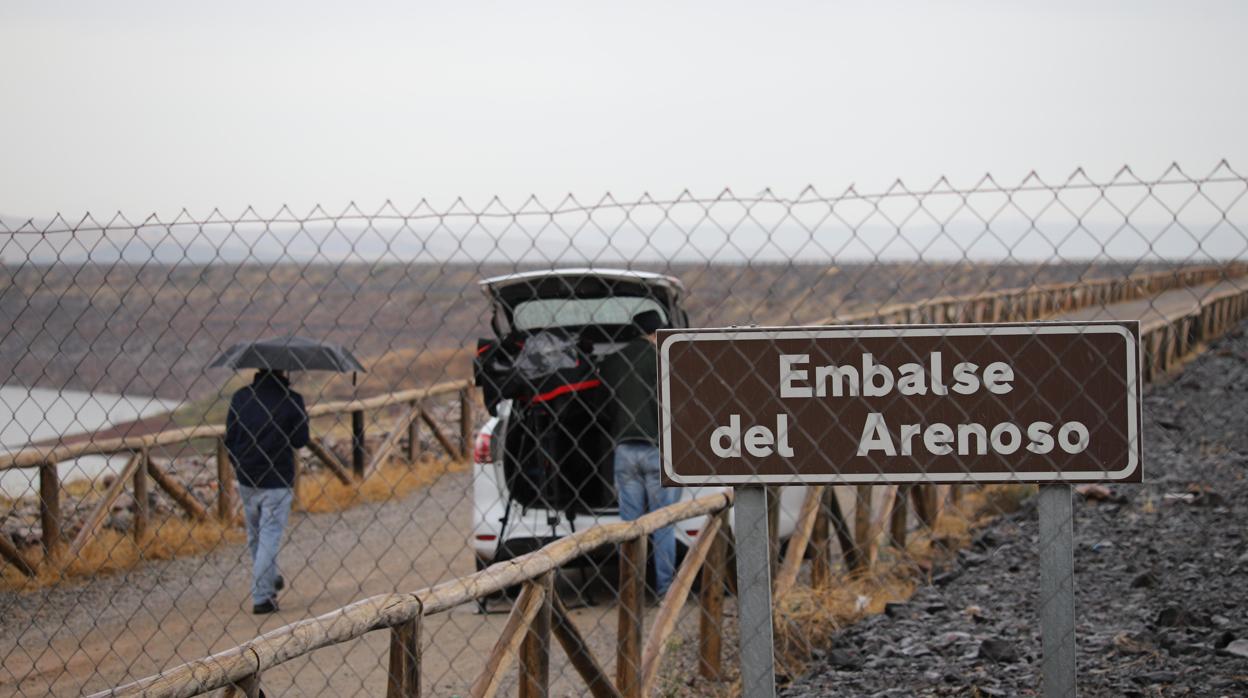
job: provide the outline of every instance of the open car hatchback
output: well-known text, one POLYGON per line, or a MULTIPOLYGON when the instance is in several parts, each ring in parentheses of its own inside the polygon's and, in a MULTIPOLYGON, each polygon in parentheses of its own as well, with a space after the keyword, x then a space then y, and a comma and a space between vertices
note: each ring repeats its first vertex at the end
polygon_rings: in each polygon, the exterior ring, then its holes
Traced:
MULTIPOLYGON (((681 305, 685 291, 680 281, 671 276, 641 271, 579 268, 517 273, 485 279, 480 284, 491 305, 493 337, 478 339, 473 374, 491 418, 477 434, 474 446, 472 541, 478 567, 522 554, 590 525, 619 521, 613 474, 613 443, 609 430, 614 401, 598 370, 606 359, 640 334, 632 319, 644 311, 657 311, 669 327, 688 327, 688 317, 681 305)), ((784 488, 780 534, 790 531, 803 488, 784 488)), ((688 548, 705 522, 697 518, 676 525, 678 546, 688 548)), ((720 488, 685 488, 680 499, 702 496, 720 488)))

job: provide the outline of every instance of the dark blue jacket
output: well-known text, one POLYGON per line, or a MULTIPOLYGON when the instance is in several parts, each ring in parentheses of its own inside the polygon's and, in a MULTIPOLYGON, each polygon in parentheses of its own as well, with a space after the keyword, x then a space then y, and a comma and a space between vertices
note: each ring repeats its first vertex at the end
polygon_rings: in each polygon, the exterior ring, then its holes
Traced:
POLYGON ((253 383, 237 391, 232 397, 226 423, 226 446, 240 484, 251 487, 271 489, 292 487, 294 478, 294 451, 309 442, 308 416, 302 396, 290 388, 288 382, 271 373, 259 372, 253 383))

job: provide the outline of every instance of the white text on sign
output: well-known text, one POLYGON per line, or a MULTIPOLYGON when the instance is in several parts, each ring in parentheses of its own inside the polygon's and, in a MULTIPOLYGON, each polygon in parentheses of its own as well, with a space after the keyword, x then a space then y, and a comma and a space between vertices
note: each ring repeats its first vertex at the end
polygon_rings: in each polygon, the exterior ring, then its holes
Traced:
MULTIPOLYGON (((786 400, 825 398, 884 398, 893 392, 905 396, 969 396, 983 390, 998 396, 1012 392, 1015 370, 1005 361, 995 361, 983 366, 970 362, 955 362, 946 376, 946 363, 940 351, 931 352, 926 363, 908 362, 894 368, 877 362, 871 353, 863 353, 859 365, 811 365, 809 354, 781 354, 778 361, 780 397, 786 400)), ((1078 454, 1088 449, 1091 434, 1084 423, 1038 420, 1024 425, 1008 421, 990 425, 972 422, 964 423, 899 424, 894 431, 880 412, 869 412, 861 429, 856 455, 913 456, 918 447, 933 455, 1011 455, 1022 449, 1041 456, 1059 449, 1068 454, 1078 454)), ((710 439, 711 451, 720 458, 794 456, 789 440, 790 415, 777 414, 774 429, 759 424, 743 429, 739 414, 729 415, 729 423, 713 429, 710 439)))

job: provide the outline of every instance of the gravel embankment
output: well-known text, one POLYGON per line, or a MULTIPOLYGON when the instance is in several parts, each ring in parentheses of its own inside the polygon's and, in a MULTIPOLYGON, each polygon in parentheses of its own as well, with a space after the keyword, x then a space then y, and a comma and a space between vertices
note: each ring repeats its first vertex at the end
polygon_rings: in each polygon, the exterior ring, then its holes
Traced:
MULTIPOLYGON (((1215 344, 1170 381, 1148 388, 1145 395, 1145 483, 1075 496, 1076 569, 1079 690, 1082 696, 1248 696, 1248 541, 1242 531, 1248 515, 1248 339, 1242 329, 1215 344)), ((1040 642, 1036 609, 1038 601, 1037 524, 1034 502, 1025 507, 980 531, 973 545, 937 578, 944 584, 921 588, 910 601, 839 632, 809 674, 786 688, 784 696, 1019 696, 1040 694, 1040 642)))

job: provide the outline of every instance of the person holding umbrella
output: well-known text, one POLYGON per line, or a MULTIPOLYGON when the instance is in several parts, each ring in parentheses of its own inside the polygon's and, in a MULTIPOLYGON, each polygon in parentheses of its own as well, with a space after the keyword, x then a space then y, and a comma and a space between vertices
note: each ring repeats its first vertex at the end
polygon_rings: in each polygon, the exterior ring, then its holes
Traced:
POLYGON ((284 371, 261 369, 256 372, 253 382, 233 394, 226 420, 226 447, 234 466, 245 517, 248 547, 253 561, 251 590, 254 614, 266 614, 278 611, 276 595, 284 586, 277 559, 293 499, 294 467, 294 451, 307 445, 309 438, 308 419, 303 397, 290 387, 289 378, 284 371))
POLYGON ((358 361, 342 348, 295 337, 235 345, 214 363, 213 367, 257 368, 253 382, 232 395, 227 416, 225 445, 234 467, 244 511, 248 546, 252 562, 251 594, 254 614, 269 614, 278 610, 276 594, 286 586, 278 565, 278 556, 292 504, 295 473, 295 451, 307 445, 310 437, 307 410, 302 396, 291 387, 287 370, 363 370, 358 361))

